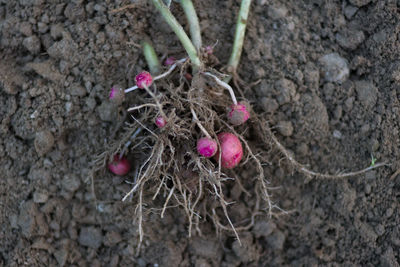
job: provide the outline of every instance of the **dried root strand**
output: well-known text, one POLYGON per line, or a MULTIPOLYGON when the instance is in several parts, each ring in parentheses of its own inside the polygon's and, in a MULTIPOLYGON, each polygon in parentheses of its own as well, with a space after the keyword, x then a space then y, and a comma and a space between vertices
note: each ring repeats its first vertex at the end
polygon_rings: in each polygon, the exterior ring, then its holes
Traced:
MULTIPOLYGON (((262 121, 256 117, 256 125, 258 125, 260 132, 265 133, 271 139, 273 143, 289 162, 294 166, 296 170, 304 174, 309 179, 315 178, 324 179, 342 179, 364 174, 369 171, 383 166, 387 166, 390 165, 384 162, 378 163, 358 171, 342 173, 334 174, 321 173, 312 171, 307 168, 302 164, 295 160, 295 158, 289 152, 278 140, 274 134, 266 121, 262 121)), ((265 135, 261 135, 262 140, 263 138, 264 143, 269 144, 269 143, 265 135)))

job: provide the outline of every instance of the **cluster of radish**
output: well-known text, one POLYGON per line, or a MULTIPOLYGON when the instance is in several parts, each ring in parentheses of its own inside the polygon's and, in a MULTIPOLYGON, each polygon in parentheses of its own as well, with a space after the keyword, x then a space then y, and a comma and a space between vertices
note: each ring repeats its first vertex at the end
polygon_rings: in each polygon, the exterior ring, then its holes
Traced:
MULTIPOLYGON (((221 157, 221 166, 227 169, 231 169, 237 166, 241 161, 243 154, 242 144, 237 136, 228 132, 222 132, 217 135, 218 142, 212 138, 202 126, 198 123, 199 128, 203 132, 204 136, 197 140, 197 152, 202 156, 206 158, 210 158, 214 157, 218 162, 221 157)), ((240 125, 244 123, 249 119, 250 115, 245 105, 238 103, 231 87, 210 73, 205 72, 204 75, 212 77, 221 85, 227 89, 231 96, 233 103, 229 108, 227 115, 227 119, 230 124, 234 126, 240 125)), ((153 78, 149 72, 144 71, 135 76, 136 86, 123 90, 115 87, 111 88, 109 97, 111 101, 120 102, 124 99, 124 94, 139 88, 144 89, 149 92, 149 87, 152 85, 153 81, 159 79, 160 76, 164 77, 166 75, 162 74, 153 78)), ((108 167, 111 172, 117 175, 126 175, 130 170, 130 162, 122 155, 115 155, 112 162, 108 164, 108 167)), ((162 115, 155 117, 155 123, 158 128, 163 128, 168 123, 166 117, 162 115)), ((175 60, 168 57, 164 65, 169 65, 173 64, 171 68, 175 67, 175 60)), ((197 121, 197 116, 192 109, 193 119, 197 121)))

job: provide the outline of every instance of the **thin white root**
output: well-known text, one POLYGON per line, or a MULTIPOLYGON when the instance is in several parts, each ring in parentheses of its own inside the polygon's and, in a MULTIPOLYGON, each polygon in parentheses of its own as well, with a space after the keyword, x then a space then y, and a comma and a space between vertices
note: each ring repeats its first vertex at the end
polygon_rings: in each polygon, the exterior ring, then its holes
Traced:
POLYGON ((142 225, 143 219, 143 206, 142 199, 143 189, 142 187, 139 193, 139 198, 138 209, 139 207, 138 216, 139 214, 138 223, 139 241, 138 247, 142 243, 144 234, 142 225))
POLYGON ((129 88, 124 90, 124 93, 128 93, 137 89, 138 89, 138 86, 135 85, 135 86, 129 88))
POLYGON ((229 91, 231 97, 234 104, 235 105, 237 105, 237 100, 232 87, 228 84, 225 82, 221 80, 216 76, 208 72, 204 72, 203 74, 204 74, 213 78, 214 78, 218 85, 222 86, 223 87, 229 91))
POLYGON ((128 112, 140 109, 146 107, 157 107, 157 105, 156 104, 146 103, 148 104, 143 104, 138 106, 132 107, 127 110, 128 112))
POLYGON ((167 198, 164 204, 161 214, 161 218, 165 217, 164 216, 164 213, 166 209, 168 203, 174 192, 175 187, 171 187, 173 188, 171 189, 167 198))
POLYGON ((175 69, 178 64, 184 63, 187 59, 188 58, 185 58, 178 60, 168 69, 169 70, 155 77, 154 78, 153 80, 155 81, 163 78, 167 76, 175 69))
POLYGON ((196 113, 195 112, 191 106, 190 108, 191 112, 193 116, 193 118, 197 125, 206 137, 212 139, 210 134, 207 131, 202 125, 199 120, 196 113))
POLYGON ((151 91, 146 85, 144 88, 149 95, 153 98, 156 103, 157 108, 158 107, 160 114, 161 112, 162 118, 163 116, 166 120, 167 117, 162 108, 162 106, 153 92, 151 92, 151 91))
POLYGON ((296 166, 299 171, 303 173, 309 177, 314 177, 328 179, 340 179, 354 176, 362 174, 374 169, 384 166, 387 166, 388 164, 384 162, 378 163, 364 169, 358 171, 350 172, 340 174, 327 174, 315 172, 308 169, 294 159, 292 156, 286 149, 277 139, 273 134, 271 131, 271 138, 282 154, 295 166, 296 166))
POLYGON ((121 151, 119 157, 119 159, 121 159, 130 145, 131 145, 132 141, 136 138, 139 133, 141 132, 142 128, 139 127, 133 134, 130 138, 131 139, 127 141, 121 151))
POLYGON ((134 119, 139 125, 150 133, 155 137, 158 138, 158 136, 152 131, 146 127, 143 123, 138 120, 133 116, 131 114, 132 119, 134 119))
POLYGON ((127 198, 135 192, 141 183, 141 182, 146 176, 148 168, 146 170, 144 174, 142 176, 141 174, 143 169, 152 158, 154 154, 154 149, 151 154, 141 167, 138 176, 140 177, 139 180, 128 193, 124 196, 122 200, 123 202, 126 201, 127 198))

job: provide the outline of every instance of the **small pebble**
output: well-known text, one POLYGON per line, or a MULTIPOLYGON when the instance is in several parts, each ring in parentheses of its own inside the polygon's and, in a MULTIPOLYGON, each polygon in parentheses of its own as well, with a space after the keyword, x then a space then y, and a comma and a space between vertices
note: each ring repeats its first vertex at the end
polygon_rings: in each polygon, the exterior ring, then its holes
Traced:
POLYGON ((364 191, 366 195, 369 195, 371 192, 371 185, 370 184, 366 184, 365 187, 364 191))
POLYGON ((374 106, 377 100, 377 96, 378 90, 372 82, 363 80, 361 81, 357 81, 355 84, 357 95, 358 100, 366 107, 370 107, 374 106))
POLYGON ((288 10, 285 6, 281 5, 277 6, 278 5, 270 5, 268 9, 268 16, 274 20, 279 20, 277 19, 285 18, 288 12, 288 10))
POLYGON ((252 231, 256 237, 256 238, 265 237, 269 236, 276 228, 276 224, 274 222, 270 221, 259 221, 254 224, 252 231))
POLYGON ((340 46, 346 49, 351 50, 355 50, 365 39, 365 35, 363 31, 355 30, 345 30, 336 34, 336 40, 340 46))
POLYGON ((115 120, 117 113, 117 106, 112 103, 109 101, 103 101, 101 105, 97 107, 97 112, 101 120, 104 121, 111 122, 115 120))
POLYGON ((349 5, 345 7, 344 12, 345 15, 347 19, 351 19, 355 14, 358 10, 358 8, 354 6, 350 5, 349 5))
POLYGON ((276 127, 278 131, 281 135, 289 137, 290 136, 293 134, 293 125, 291 121, 280 121, 276 126, 276 127))
POLYGON ((30 52, 35 55, 39 53, 41 48, 41 46, 40 39, 36 36, 35 35, 33 36, 28 37, 23 40, 23 46, 30 52))
POLYGON ((35 191, 33 195, 33 199, 34 203, 43 203, 47 202, 48 198, 49 197, 47 193, 35 191))
POLYGON ((80 187, 81 183, 80 179, 76 175, 70 174, 71 175, 66 175, 62 181, 62 185, 65 190, 72 192, 74 192, 80 187))
POLYGON ((280 105, 282 105, 288 103, 289 103, 296 93, 296 86, 291 80, 285 79, 279 79, 275 84, 275 88, 278 92, 277 100, 280 105))
POLYGON ((276 231, 267 238, 267 241, 270 247, 271 246, 273 249, 278 250, 282 250, 284 245, 285 240, 286 238, 283 232, 279 231, 276 231))
POLYGON ((98 249, 101 245, 103 238, 101 231, 99 228, 91 227, 83 227, 80 232, 78 242, 83 246, 89 247, 94 249, 98 249))
POLYGON ((375 228, 375 232, 376 232, 378 236, 382 236, 385 232, 385 228, 382 224, 378 224, 375 228))
POLYGON ((337 139, 341 139, 342 137, 342 133, 338 130, 334 130, 333 133, 333 137, 337 139))
POLYGON ((346 99, 345 103, 345 107, 347 111, 351 111, 353 107, 354 99, 354 97, 348 97, 350 98, 346 99))
POLYGON ((70 88, 70 92, 72 96, 85 96, 87 92, 85 88, 79 84, 75 83, 73 84, 72 84, 70 88))
POLYGON ((36 136, 34 141, 34 145, 35 149, 39 156, 42 156, 49 152, 52 148, 54 144, 54 138, 51 132, 46 130, 41 132, 36 133, 36 136))
POLYGON ((269 98, 265 97, 262 97, 260 101, 261 103, 261 105, 264 111, 268 113, 273 113, 277 110, 279 106, 278 102, 274 99, 269 98))
POLYGON ((331 82, 339 83, 340 84, 344 82, 348 78, 350 71, 349 69, 347 60, 340 56, 340 55, 336 53, 332 53, 324 56, 320 58, 319 62, 321 63, 322 67, 322 73, 326 81, 331 82))

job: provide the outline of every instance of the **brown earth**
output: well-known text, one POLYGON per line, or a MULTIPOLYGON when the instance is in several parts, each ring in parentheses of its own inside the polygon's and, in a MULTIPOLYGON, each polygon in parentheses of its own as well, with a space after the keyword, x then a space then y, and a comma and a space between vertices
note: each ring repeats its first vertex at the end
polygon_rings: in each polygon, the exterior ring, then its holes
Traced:
MULTIPOLYGON (((275 203, 289 214, 272 217, 258 216, 253 228, 239 234, 244 245, 240 246, 230 231, 216 234, 213 224, 207 221, 202 224, 202 236, 187 237, 187 220, 179 209, 169 209, 162 220, 158 214, 150 214, 146 219, 144 243, 137 256, 137 226, 133 224, 134 206, 120 201, 131 186, 123 178, 115 177, 106 171, 96 178, 96 190, 99 203, 94 201, 89 177, 93 158, 104 150, 121 119, 108 103, 108 89, 117 82, 125 87, 133 85, 133 76, 146 67, 142 52, 136 45, 144 38, 150 38, 160 56, 168 54, 183 57, 184 49, 148 1, 133 1, 133 7, 114 14, 111 10, 128 5, 129 1, 100 1, 22 0, 14 1, 0 0, 0 266, 204 266, 279 266, 284 265, 307 266, 325 265, 400 266, 400 208, 397 201, 400 196, 400 175, 391 177, 400 167, 399 139, 400 91, 400 1, 390 0, 306 1, 260 0, 253 1, 239 74, 246 83, 260 82, 244 92, 255 111, 269 120, 278 138, 295 156, 298 161, 317 171, 329 173, 362 169, 371 165, 371 156, 390 165, 347 180, 308 180, 294 169, 278 154, 268 154, 272 161, 264 167, 270 182, 275 203)), ((222 63, 228 61, 234 30, 234 24, 240 1, 207 1, 194 1, 200 18, 204 43, 211 45, 219 40, 214 53, 222 63)), ((235 201, 233 220, 250 209, 255 203, 233 188, 229 194, 235 201)), ((186 25, 182 10, 173 2, 171 10, 186 25)), ((252 169, 236 170, 243 180, 252 175, 252 169)), ((252 180, 243 185, 252 194, 252 180)), ((262 146, 253 137, 252 146, 262 146)), ((262 153, 275 153, 273 148, 262 153)))

